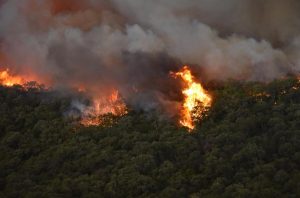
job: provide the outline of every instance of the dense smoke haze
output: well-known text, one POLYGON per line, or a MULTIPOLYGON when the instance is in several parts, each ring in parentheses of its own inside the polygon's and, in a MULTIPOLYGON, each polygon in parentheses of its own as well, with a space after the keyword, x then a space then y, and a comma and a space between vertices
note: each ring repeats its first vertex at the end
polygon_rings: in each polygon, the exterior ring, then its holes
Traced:
POLYGON ((171 71, 177 71, 185 64, 190 64, 194 73, 206 80, 221 80, 232 79, 254 81, 267 81, 290 74, 296 74, 300 69, 300 12, 300 2, 296 0, 197 0, 154 0, 150 1, 142 0, 5 0, 0 1, 0 65, 20 74, 38 76, 38 80, 54 87, 83 87, 93 95, 101 95, 112 89, 117 89, 128 103, 138 108, 150 109, 159 104, 165 107, 178 105, 178 82, 169 75, 171 71))

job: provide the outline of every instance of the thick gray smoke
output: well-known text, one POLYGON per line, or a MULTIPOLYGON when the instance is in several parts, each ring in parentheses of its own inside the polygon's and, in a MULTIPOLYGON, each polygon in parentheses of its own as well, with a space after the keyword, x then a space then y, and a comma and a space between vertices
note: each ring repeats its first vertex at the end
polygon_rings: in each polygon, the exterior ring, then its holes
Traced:
POLYGON ((178 70, 182 64, 194 64, 193 70, 203 76, 208 80, 223 80, 230 79, 261 81, 267 81, 292 73, 297 73, 300 68, 300 2, 296 0, 185 0, 65 0, 0 0, 0 65, 9 67, 14 71, 24 74, 33 72, 54 86, 63 87, 85 86, 92 93, 104 94, 111 87, 117 88, 128 102, 142 108, 151 108, 158 104, 171 105, 178 100, 178 87, 175 81, 170 78, 169 72, 178 70))

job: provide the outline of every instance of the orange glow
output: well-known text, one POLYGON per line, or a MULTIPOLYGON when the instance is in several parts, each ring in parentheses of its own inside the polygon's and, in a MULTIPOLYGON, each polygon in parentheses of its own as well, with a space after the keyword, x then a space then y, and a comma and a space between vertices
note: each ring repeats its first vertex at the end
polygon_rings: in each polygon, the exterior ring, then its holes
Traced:
POLYGON ((117 90, 113 90, 110 96, 106 97, 102 97, 100 98, 94 99, 93 104, 92 106, 86 109, 83 113, 83 117, 81 121, 81 124, 85 126, 95 126, 100 125, 103 123, 103 119, 102 119, 104 115, 111 114, 115 116, 122 116, 126 114, 127 114, 127 109, 125 104, 120 97, 119 93, 117 90))
POLYGON ((22 85, 26 82, 25 81, 22 77, 18 76, 13 76, 9 73, 9 69, 5 69, 7 70, 0 71, 0 85, 10 87, 16 85, 22 85))
POLYGON ((212 102, 212 98, 203 87, 200 83, 195 82, 194 77, 191 72, 191 70, 187 67, 189 66, 184 66, 182 70, 176 73, 172 73, 175 77, 179 77, 183 80, 185 87, 182 93, 184 97, 184 101, 182 107, 181 116, 179 122, 182 126, 189 128, 192 131, 195 127, 193 120, 195 118, 201 118, 202 114, 205 110, 206 108, 210 107, 212 102), (196 112, 195 109, 197 107, 199 108, 196 112))
MULTIPOLYGON (((27 90, 31 88, 41 89, 45 89, 45 88, 44 84, 46 81, 44 77, 43 82, 36 79, 41 79, 39 78, 33 74, 28 75, 20 74, 13 74, 8 68, 6 69, 0 69, 0 85, 3 86, 7 87, 11 87, 15 85, 21 85, 24 90, 27 90)), ((47 83, 47 86, 49 86, 49 83, 47 83)))

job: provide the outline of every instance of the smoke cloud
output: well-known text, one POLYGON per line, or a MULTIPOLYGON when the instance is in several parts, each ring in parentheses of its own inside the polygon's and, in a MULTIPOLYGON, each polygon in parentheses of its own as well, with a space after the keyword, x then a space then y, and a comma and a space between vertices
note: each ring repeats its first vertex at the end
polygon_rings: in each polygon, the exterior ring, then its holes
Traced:
POLYGON ((42 82, 48 83, 55 87, 86 87, 90 93, 99 95, 104 94, 111 88, 117 88, 126 101, 137 108, 150 109, 158 105, 165 106, 176 106, 179 97, 177 82, 170 77, 169 72, 178 70, 183 64, 193 64, 193 71, 207 80, 221 80, 232 79, 254 81, 268 81, 292 73, 296 74, 300 68, 300 14, 299 10, 300 4, 299 0, 202 0, 154 0, 150 1, 142 0, 24 0, 0 0, 0 65, 22 74, 35 73, 42 82))

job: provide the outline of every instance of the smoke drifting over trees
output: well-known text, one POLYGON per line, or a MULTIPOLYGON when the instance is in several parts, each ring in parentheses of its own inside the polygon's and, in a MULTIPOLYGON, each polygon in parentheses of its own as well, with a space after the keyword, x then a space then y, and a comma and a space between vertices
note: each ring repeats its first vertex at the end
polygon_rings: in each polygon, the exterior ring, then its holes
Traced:
POLYGON ((137 106, 148 107, 157 103, 173 103, 177 97, 174 82, 169 76, 169 72, 176 70, 183 64, 192 64, 194 72, 203 76, 207 80, 225 80, 230 78, 239 80, 268 81, 292 73, 297 73, 300 68, 300 39, 299 35, 300 25, 299 0, 268 0, 264 1, 254 0, 201 0, 197 1, 189 0, 184 1, 176 0, 154 0, 150 1, 140 0, 63 0, 26 0, 22 1, 14 0, 2 0, 0 10, 0 65, 7 66, 19 73, 35 73, 41 80, 54 86, 74 87, 83 85, 88 88, 91 93, 98 93, 105 94, 109 87, 117 88, 128 102, 137 106), (139 90, 138 94, 134 93, 139 90))

